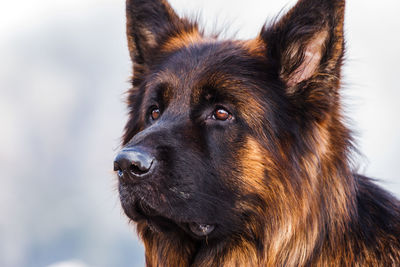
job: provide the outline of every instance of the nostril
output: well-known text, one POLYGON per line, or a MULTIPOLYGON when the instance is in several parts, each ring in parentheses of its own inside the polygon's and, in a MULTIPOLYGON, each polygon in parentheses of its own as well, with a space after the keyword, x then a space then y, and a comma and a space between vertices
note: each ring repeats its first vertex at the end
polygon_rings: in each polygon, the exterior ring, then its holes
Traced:
POLYGON ((119 177, 122 178, 123 176, 123 171, 120 167, 118 163, 119 162, 114 161, 114 171, 116 171, 119 177))
POLYGON ((133 161, 132 164, 130 167, 130 172, 137 175, 142 175, 146 173, 150 170, 152 163, 148 167, 146 166, 141 165, 140 163, 136 165, 135 161, 134 163, 133 161))
POLYGON ((116 171, 122 170, 121 169, 119 166, 119 165, 117 161, 114 161, 114 166, 113 170, 116 171))
POLYGON ((141 176, 149 172, 153 165, 154 159, 151 155, 136 147, 134 148, 125 149, 120 152, 115 159, 114 164, 114 171, 117 171, 120 178, 122 178, 124 174, 129 173, 135 176, 141 176))

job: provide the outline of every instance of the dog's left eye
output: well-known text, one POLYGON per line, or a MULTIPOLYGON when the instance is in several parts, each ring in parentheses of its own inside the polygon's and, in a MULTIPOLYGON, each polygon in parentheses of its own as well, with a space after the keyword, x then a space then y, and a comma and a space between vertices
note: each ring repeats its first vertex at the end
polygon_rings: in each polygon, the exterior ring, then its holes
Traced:
POLYGON ((151 115, 150 113, 152 120, 157 120, 160 116, 160 109, 156 107, 151 110, 151 115))
POLYGON ((231 114, 226 110, 222 108, 219 108, 215 110, 212 116, 212 119, 217 120, 224 121, 231 120, 233 118, 231 114))

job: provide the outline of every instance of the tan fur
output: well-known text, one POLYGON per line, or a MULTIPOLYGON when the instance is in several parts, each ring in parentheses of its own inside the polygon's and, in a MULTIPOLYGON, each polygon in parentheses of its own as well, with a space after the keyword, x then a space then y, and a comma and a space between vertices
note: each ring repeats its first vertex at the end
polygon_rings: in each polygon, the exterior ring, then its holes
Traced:
MULTIPOLYGON (((154 74, 146 76, 147 66, 143 61, 135 64, 132 95, 146 77, 146 83, 143 87, 143 99, 149 99, 151 89, 166 83, 162 96, 171 101, 164 114, 186 119, 190 128, 199 126, 190 120, 191 105, 199 103, 207 85, 235 96, 235 113, 251 130, 231 147, 236 154, 225 160, 236 163, 229 168, 217 168, 218 176, 228 191, 237 194, 230 205, 240 218, 240 233, 235 232, 214 242, 203 236, 198 240, 187 233, 187 229, 178 223, 188 223, 171 217, 177 225, 182 226, 175 232, 162 232, 146 219, 138 222, 137 230, 145 245, 147 267, 189 266, 193 267, 280 266, 400 266, 400 238, 377 228, 373 246, 366 244, 362 225, 355 225, 360 211, 357 200, 360 185, 354 176, 349 158, 352 147, 350 133, 343 123, 339 89, 344 46, 343 27, 345 0, 321 1, 321 19, 308 26, 308 9, 314 7, 319 1, 299 0, 297 5, 269 28, 254 39, 243 41, 219 41, 213 38, 205 38, 195 25, 186 25, 184 20, 180 20, 166 1, 162 0, 158 3, 174 29, 164 35, 160 44, 156 35, 143 24, 134 34, 132 30, 134 21, 128 16, 128 43, 132 59, 138 61, 138 50, 135 34, 139 34, 144 41, 141 48, 144 57, 156 49, 166 58, 205 44, 214 43, 215 47, 232 49, 232 55, 254 59, 247 75, 235 77, 223 68, 210 74, 204 75, 213 63, 212 56, 199 57, 194 60, 188 56, 181 61, 187 63, 184 68, 177 67, 161 70, 154 74), (273 63, 276 85, 281 91, 275 92, 281 101, 265 101, 264 90, 278 90, 270 87, 268 79, 252 82, 252 78, 257 79, 258 71, 250 72, 254 66, 270 66, 266 62, 273 63), (287 33, 292 21, 297 22, 294 28, 301 27, 305 36, 279 36, 280 32, 287 33), (277 115, 276 121, 265 118, 277 111, 281 111, 280 104, 287 105, 287 121, 277 115), (287 123, 279 133, 275 132, 281 119, 287 123), (269 54, 276 37, 283 37, 269 54), (273 57, 272 53, 279 53, 278 57, 273 57)), ((170 190, 185 200, 191 200, 182 188, 171 187, 170 190)), ((167 197, 162 194, 155 194, 159 205, 169 205, 167 197)), ((212 94, 204 97, 212 110, 212 94)), ((126 143, 132 138, 132 134, 127 134, 126 143)), ((128 0, 127 4, 130 8, 133 0, 128 0)))
POLYGON ((193 30, 192 32, 184 32, 180 33, 177 35, 172 37, 165 42, 161 49, 164 51, 168 52, 169 51, 178 50, 186 46, 189 46, 197 43, 198 44, 206 41, 200 34, 197 30, 193 30))

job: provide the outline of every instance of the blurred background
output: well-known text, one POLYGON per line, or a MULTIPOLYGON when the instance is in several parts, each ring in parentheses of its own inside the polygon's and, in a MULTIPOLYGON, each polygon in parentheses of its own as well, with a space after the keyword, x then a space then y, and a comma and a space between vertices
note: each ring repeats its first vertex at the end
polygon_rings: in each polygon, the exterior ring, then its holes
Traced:
MULTIPOLYGON (((126 110, 123 101, 131 70, 125 36, 124 0, 5 0, 0 3, 0 247, 0 267, 36 266, 68 267, 101 266, 144 266, 143 248, 137 239, 135 231, 122 214, 116 189, 116 180, 112 172, 112 161, 119 147, 119 141, 126 118, 126 110)), ((400 196, 399 154, 400 146, 399 64, 400 22, 398 15, 400 4, 398 0, 362 1, 348 1, 346 27, 348 50, 345 70, 345 93, 346 110, 363 156, 358 159, 360 172, 372 177, 381 179, 381 184, 395 195, 400 196)), ((170 0, 179 14, 200 14, 207 29, 230 27, 225 36, 235 34, 240 38, 252 38, 258 33, 265 20, 274 16, 284 7, 289 8, 296 1, 284 0, 170 0)))

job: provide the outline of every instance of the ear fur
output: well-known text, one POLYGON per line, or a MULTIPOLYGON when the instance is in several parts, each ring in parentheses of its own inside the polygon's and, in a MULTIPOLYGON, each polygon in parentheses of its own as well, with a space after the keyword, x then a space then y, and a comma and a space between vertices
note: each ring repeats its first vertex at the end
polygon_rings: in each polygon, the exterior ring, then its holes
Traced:
MULTIPOLYGON (((286 93, 290 96, 297 96, 301 98, 309 104, 314 104, 309 108, 320 108, 327 109, 335 100, 336 92, 340 85, 341 68, 344 51, 343 24, 345 0, 300 0, 292 9, 279 20, 268 27, 264 27, 260 35, 260 37, 267 47, 267 58, 275 63, 277 73, 286 87, 286 93)), ((316 109, 315 112, 322 112, 316 109)))
POLYGON ((198 26, 184 19, 179 18, 168 2, 165 0, 126 0, 127 27, 128 45, 132 61, 135 63, 135 67, 143 66, 151 63, 151 62, 158 51, 157 50, 166 39, 185 32, 190 32, 197 28, 198 26))

